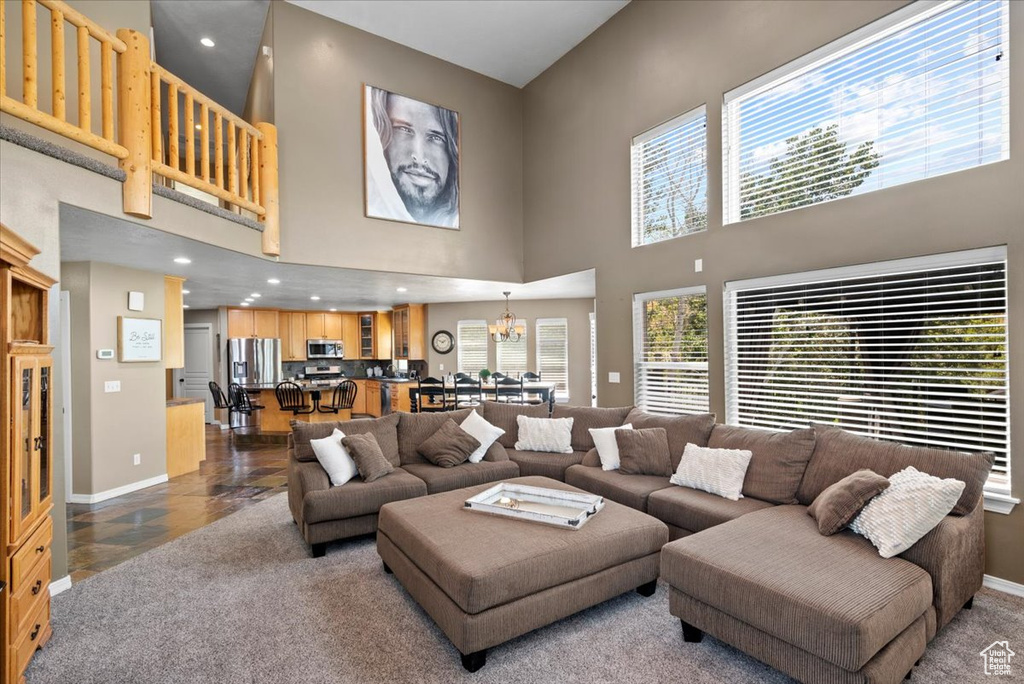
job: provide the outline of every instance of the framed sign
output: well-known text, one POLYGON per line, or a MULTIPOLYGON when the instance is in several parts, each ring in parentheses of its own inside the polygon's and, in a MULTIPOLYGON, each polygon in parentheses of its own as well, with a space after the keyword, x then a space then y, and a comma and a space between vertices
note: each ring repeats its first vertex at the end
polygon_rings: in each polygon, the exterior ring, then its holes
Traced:
POLYGON ((162 319, 142 318, 135 318, 118 316, 117 322, 118 328, 118 360, 125 363, 138 362, 159 362, 162 358, 162 319))

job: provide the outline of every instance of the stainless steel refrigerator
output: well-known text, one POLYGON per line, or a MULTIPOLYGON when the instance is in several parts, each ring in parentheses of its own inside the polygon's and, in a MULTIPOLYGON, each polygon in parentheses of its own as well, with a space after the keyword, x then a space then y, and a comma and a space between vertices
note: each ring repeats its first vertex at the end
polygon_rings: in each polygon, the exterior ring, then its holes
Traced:
MULTIPOLYGON (((273 389, 282 379, 281 339, 261 338, 233 338, 228 340, 229 375, 231 383, 237 383, 245 387, 273 389)), ((241 427, 251 425, 256 417, 232 413, 232 427, 241 427)))

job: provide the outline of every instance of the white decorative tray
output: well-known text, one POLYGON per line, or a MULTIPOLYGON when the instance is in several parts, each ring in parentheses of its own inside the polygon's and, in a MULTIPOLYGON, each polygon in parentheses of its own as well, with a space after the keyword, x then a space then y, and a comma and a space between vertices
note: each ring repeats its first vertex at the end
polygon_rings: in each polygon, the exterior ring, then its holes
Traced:
POLYGON ((579 529, 605 505, 603 497, 591 494, 507 483, 500 483, 465 501, 464 506, 468 510, 546 524, 573 530, 579 529))

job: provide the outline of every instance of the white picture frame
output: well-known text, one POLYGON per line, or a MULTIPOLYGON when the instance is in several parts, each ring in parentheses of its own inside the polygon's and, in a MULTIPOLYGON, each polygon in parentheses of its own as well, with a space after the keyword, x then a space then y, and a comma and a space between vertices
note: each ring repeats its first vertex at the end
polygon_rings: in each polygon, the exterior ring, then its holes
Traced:
POLYGON ((117 321, 117 343, 118 361, 124 363, 160 362, 162 358, 162 320, 151 318, 138 318, 118 316, 117 321))

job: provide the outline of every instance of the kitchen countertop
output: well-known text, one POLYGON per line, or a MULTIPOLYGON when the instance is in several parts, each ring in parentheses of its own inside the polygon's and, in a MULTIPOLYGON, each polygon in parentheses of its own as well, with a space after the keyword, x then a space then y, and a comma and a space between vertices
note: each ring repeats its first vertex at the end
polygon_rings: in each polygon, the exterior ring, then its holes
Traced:
POLYGON ((205 403, 205 399, 190 397, 184 397, 182 398, 175 398, 166 400, 166 407, 168 408, 199 403, 205 403))

